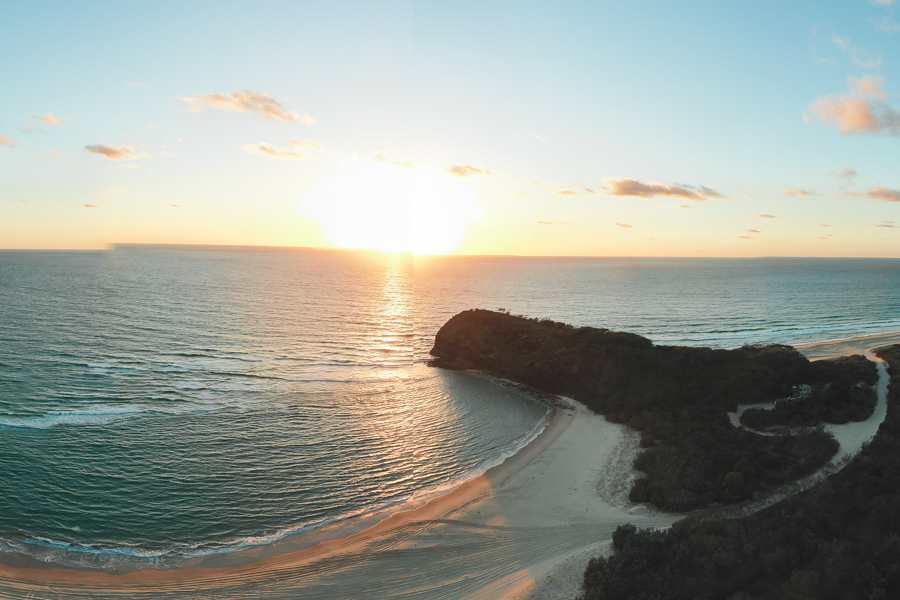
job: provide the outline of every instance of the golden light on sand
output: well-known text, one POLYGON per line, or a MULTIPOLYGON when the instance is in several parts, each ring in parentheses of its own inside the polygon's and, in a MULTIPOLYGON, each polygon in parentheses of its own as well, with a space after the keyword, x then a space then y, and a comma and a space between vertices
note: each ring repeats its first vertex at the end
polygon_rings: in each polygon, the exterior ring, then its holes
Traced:
POLYGON ((447 174, 409 161, 381 160, 355 157, 346 159, 338 170, 322 179, 301 196, 299 204, 304 213, 317 219, 328 242, 337 247, 370 249, 391 252, 414 252, 418 254, 442 254, 456 248, 470 223, 481 218, 483 210, 475 195, 462 181, 447 174))

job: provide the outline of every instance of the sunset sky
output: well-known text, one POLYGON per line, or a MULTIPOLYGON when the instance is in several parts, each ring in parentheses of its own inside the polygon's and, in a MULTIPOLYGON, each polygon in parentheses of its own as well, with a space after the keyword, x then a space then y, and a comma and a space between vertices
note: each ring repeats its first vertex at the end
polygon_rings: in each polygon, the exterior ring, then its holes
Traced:
POLYGON ((418 226, 422 240, 448 239, 423 251, 481 254, 643 256, 900 256, 900 0, 850 0, 842 2, 376 2, 6 3, 0 28, 0 248, 103 248, 114 243, 226 244, 330 247, 385 243, 418 226))

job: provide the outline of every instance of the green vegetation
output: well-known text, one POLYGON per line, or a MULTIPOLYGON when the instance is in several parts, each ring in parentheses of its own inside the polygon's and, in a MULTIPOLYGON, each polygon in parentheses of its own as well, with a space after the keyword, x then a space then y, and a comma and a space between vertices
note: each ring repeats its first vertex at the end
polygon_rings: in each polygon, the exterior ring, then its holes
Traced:
POLYGON ((707 521, 689 517, 665 531, 637 530, 631 524, 619 527, 613 537, 614 552, 610 557, 593 559, 585 572, 583 600, 671 600, 704 598, 729 600, 772 599, 874 600, 900 597, 900 368, 900 344, 879 351, 877 355, 888 362, 891 378, 886 419, 873 439, 847 467, 810 489, 742 520, 707 521))
POLYGON ((514 316, 502 311, 470 310, 454 316, 436 335, 432 365, 448 368, 474 368, 555 394, 573 397, 610 420, 626 424, 642 433, 641 445, 646 448, 634 465, 648 476, 637 481, 631 492, 632 500, 649 502, 668 510, 684 511, 716 504, 738 502, 815 471, 837 451, 837 442, 821 431, 785 437, 762 436, 732 427, 725 412, 736 410, 738 404, 762 403, 790 395, 792 386, 805 383, 825 384, 843 377, 856 383, 868 373, 858 360, 837 362, 825 368, 810 362, 788 345, 750 346, 732 350, 656 345, 639 335, 514 316))
POLYGON ((821 423, 841 424, 853 421, 861 421, 869 418, 874 410, 877 400, 875 386, 877 382, 877 373, 873 363, 859 355, 812 363, 810 382, 813 386, 813 393, 808 397, 780 401, 772 411, 757 408, 749 409, 742 414, 741 423, 754 429, 764 430, 768 427, 813 427, 821 423))

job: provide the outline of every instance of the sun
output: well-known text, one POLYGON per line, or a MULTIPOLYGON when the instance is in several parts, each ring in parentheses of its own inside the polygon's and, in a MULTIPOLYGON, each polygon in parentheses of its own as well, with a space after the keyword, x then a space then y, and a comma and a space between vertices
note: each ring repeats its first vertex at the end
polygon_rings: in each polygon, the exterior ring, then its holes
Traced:
POLYGON ((413 252, 417 254, 443 254, 457 247, 469 224, 482 218, 483 210, 475 195, 462 181, 443 172, 407 161, 353 157, 345 159, 338 170, 322 179, 300 197, 299 205, 302 211, 317 219, 328 242, 336 247, 369 249, 391 252, 413 252))

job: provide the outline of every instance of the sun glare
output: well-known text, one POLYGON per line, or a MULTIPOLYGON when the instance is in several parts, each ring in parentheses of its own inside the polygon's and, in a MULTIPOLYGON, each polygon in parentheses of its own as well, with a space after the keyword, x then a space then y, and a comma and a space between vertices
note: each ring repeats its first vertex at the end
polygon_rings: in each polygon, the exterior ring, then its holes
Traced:
POLYGON ((305 213, 317 219, 328 242, 337 247, 370 249, 391 252, 413 252, 417 254, 443 254, 456 248, 470 223, 482 218, 483 210, 475 195, 462 181, 445 173, 406 161, 387 161, 364 158, 348 158, 338 170, 322 179, 300 197, 299 206, 305 213))

